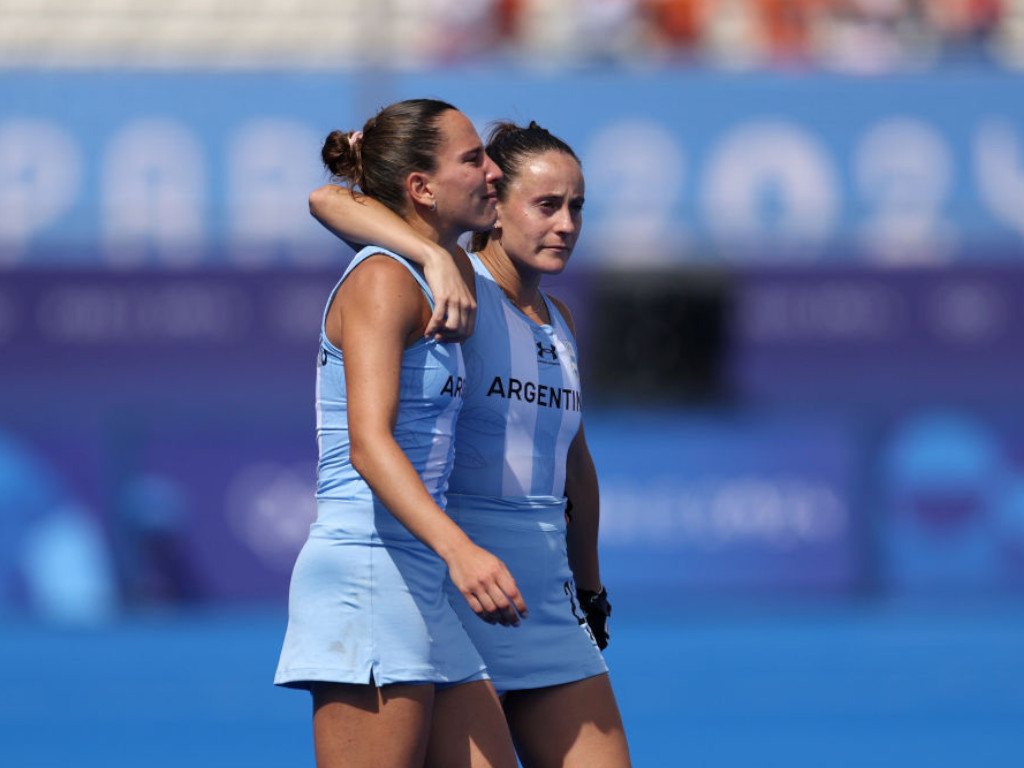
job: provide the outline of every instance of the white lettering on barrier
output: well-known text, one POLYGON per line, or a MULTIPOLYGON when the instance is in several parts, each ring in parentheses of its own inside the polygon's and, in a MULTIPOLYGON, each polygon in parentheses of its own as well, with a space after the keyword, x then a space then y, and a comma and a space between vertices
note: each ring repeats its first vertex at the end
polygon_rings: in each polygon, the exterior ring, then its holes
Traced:
POLYGON ((19 118, 0 122, 0 266, 10 266, 21 260, 32 238, 46 227, 58 223, 79 196, 83 162, 81 150, 74 136, 63 126, 52 121, 19 118))
POLYGON ((624 260, 631 266, 679 261, 686 248, 686 234, 675 213, 686 183, 687 163, 683 147, 669 128, 654 120, 629 119, 612 122, 599 131, 586 151, 583 164, 587 179, 587 209, 597 233, 586 237, 591 246, 608 262, 624 260))
POLYGON ((102 230, 105 254, 109 264, 117 266, 134 266, 153 260, 168 266, 190 266, 202 259, 207 233, 202 222, 207 203, 206 162, 195 133, 177 122, 163 119, 140 119, 128 124, 113 137, 103 159, 101 176, 102 230))
POLYGON ((905 327, 909 310, 904 296, 883 281, 844 280, 837 279, 803 285, 782 281, 753 286, 744 292, 739 303, 738 337, 765 343, 817 342, 824 344, 843 342, 860 342, 897 337, 905 327))
POLYGON ((960 279, 946 281, 936 288, 930 297, 927 315, 929 331, 940 340, 964 346, 981 345, 1002 335, 1016 334, 1012 327, 1011 299, 999 289, 997 285, 976 280, 960 279))
MULTIPOLYGON (((979 123, 970 141, 966 178, 957 178, 956 146, 926 120, 892 115, 866 128, 848 156, 826 148, 811 130, 783 120, 747 120, 710 147, 703 167, 692 169, 679 130, 656 120, 628 118, 603 125, 585 152, 591 219, 583 247, 607 261, 674 263, 694 259, 697 233, 733 259, 784 261, 817 256, 830 243, 844 244, 849 233, 879 262, 898 264, 948 261, 956 256, 959 241, 988 234, 998 241, 1000 225, 1024 238, 1024 145, 1020 129, 1010 118, 994 116, 979 123), (850 163, 853 198, 835 168, 850 163), (683 193, 692 190, 700 210, 688 210, 683 193), (840 212, 848 216, 853 230, 841 230, 840 212)), ((154 263, 186 267, 204 258, 221 229, 235 263, 261 265, 273 260, 324 262, 338 245, 307 218, 306 195, 324 178, 315 163, 319 139, 308 125, 287 120, 256 119, 244 124, 223 152, 223 194, 214 172, 221 158, 204 156, 201 127, 153 117, 125 123, 101 149, 97 206, 85 201, 99 220, 81 222, 78 238, 100 234, 107 261, 115 265, 154 263), (223 225, 206 217, 227 214, 223 225)), ((61 243, 69 214, 82 197, 87 158, 74 131, 55 121, 19 118, 0 121, 0 266, 21 263, 38 242, 61 243)))
POLYGON ((835 488, 826 482, 810 478, 764 476, 749 474, 685 484, 671 477, 653 478, 641 484, 613 479, 602 480, 602 504, 601 535, 606 547, 642 547, 663 550, 696 547, 711 551, 739 545, 755 545, 778 551, 827 545, 843 539, 849 528, 849 509, 835 488))
POLYGON ((716 244, 734 256, 748 257, 752 253, 793 258, 815 257, 834 232, 840 208, 839 185, 830 155, 817 138, 799 126, 782 120, 755 120, 744 124, 725 136, 712 152, 706 168, 701 193, 701 207, 710 233, 716 244))
POLYGON ((230 478, 224 501, 226 519, 234 535, 267 566, 283 573, 289 570, 308 535, 310 525, 316 518, 315 478, 311 476, 311 468, 305 464, 295 467, 270 461, 245 466, 230 478))
POLYGON ((973 152, 977 186, 980 197, 997 221, 1010 227, 1019 235, 1024 236, 1024 159, 1019 132, 1007 120, 987 119, 977 130, 973 152))
POLYGON ((956 237, 950 226, 945 222, 943 208, 949 197, 953 175, 953 163, 948 143, 933 127, 919 120, 906 118, 893 118, 882 122, 868 131, 855 151, 854 160, 858 192, 865 204, 867 214, 860 227, 859 240, 874 260, 891 264, 936 264, 948 261, 956 245, 956 237))
POLYGON ((142 288, 127 288, 99 285, 57 285, 41 298, 37 312, 37 321, 41 334, 49 341, 61 344, 90 344, 200 342, 226 342, 247 337, 253 321, 252 301, 241 288, 185 284, 142 288))
POLYGON ((242 266, 263 266, 283 256, 292 263, 326 262, 340 245, 311 219, 306 201, 318 178, 324 178, 317 161, 321 139, 305 124, 284 120, 256 120, 245 124, 237 133, 227 152, 227 194, 229 214, 229 251, 234 262, 242 266))

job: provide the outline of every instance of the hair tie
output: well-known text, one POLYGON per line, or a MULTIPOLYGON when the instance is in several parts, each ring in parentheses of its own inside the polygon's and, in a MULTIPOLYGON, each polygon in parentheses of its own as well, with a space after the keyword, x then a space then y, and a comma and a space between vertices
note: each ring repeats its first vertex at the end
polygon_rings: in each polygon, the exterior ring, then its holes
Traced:
POLYGON ((356 145, 362 140, 363 136, 363 131, 358 130, 352 132, 349 137, 349 141, 351 149, 355 149, 356 145))

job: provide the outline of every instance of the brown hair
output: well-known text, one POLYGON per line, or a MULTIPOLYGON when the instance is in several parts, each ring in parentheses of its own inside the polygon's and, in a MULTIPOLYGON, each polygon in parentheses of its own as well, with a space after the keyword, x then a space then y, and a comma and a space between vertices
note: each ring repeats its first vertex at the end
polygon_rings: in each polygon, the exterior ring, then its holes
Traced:
MULTIPOLYGON (((492 124, 488 137, 486 152, 502 171, 503 177, 495 184, 499 201, 506 200, 508 184, 517 178, 524 162, 528 158, 549 151, 561 152, 580 162, 579 158, 567 143, 540 126, 534 120, 526 127, 522 127, 512 122, 499 122, 492 124)), ((488 241, 490 232, 477 232, 472 235, 470 247, 474 251, 482 251, 488 241)))
POLYGON ((431 99, 413 99, 395 103, 382 109, 363 126, 361 137, 354 131, 333 131, 327 136, 321 152, 324 164, 334 177, 351 184, 399 214, 405 211, 404 179, 412 172, 433 172, 436 168, 436 156, 443 139, 437 125, 440 114, 457 108, 445 102, 431 99), (357 142, 351 141, 355 134, 357 142))

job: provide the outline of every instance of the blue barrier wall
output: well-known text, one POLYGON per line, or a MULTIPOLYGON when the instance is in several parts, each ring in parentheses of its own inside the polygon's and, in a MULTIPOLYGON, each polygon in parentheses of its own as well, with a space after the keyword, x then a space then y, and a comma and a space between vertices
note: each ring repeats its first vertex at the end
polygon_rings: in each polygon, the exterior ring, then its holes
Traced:
POLYGON ((378 106, 405 96, 434 95, 457 103, 482 126, 491 118, 538 119, 579 148, 588 180, 587 227, 569 274, 553 284, 578 316, 589 436, 602 479, 604 577, 621 589, 827 595, 1018 592, 1024 582, 1022 350, 1024 114, 1019 77, 989 72, 854 78, 840 76, 596 71, 573 72, 446 71, 426 74, 220 74, 2 73, 0 82, 0 605, 64 618, 108 616, 127 606, 203 601, 283 600, 291 564, 313 513, 313 354, 322 303, 349 253, 309 218, 305 195, 326 179, 317 162, 321 138, 333 127, 355 127, 378 106), (630 305, 625 278, 661 272, 685 288, 655 307, 641 291, 630 305), (699 354, 706 369, 672 368, 667 358, 699 354), (666 324, 662 309, 699 308, 666 324), (714 344, 670 346, 696 336, 714 344))
MULTIPOLYGON (((338 270, 197 271, 19 271, 7 272, 0 294, 6 332, 0 336, 4 396, 0 405, 1 603, 59 616, 106 615, 122 607, 200 601, 284 599, 291 565, 314 514, 315 451, 313 405, 316 323, 338 270)), ((1019 339, 992 355, 984 333, 975 348, 956 335, 946 346, 884 334, 823 339, 810 333, 836 330, 821 321, 782 336, 786 324, 755 324, 752 331, 733 315, 728 325, 719 397, 687 405, 664 381, 658 400, 598 386, 608 374, 587 364, 610 337, 591 333, 581 341, 585 396, 587 431, 602 483, 604 576, 621 589, 671 588, 677 593, 828 595, 1018 591, 1023 583, 1024 416, 1014 395, 1021 386, 1019 339)), ((792 273, 788 283, 775 273, 737 278, 732 290, 738 296, 763 290, 807 291, 817 277, 792 273)), ((990 281, 1013 294, 1024 274, 972 272, 968 285, 990 281)), ((580 327, 595 327, 602 308, 583 301, 585 284, 575 287, 580 327)), ((902 281, 926 293, 936 274, 925 271, 885 283, 896 298, 902 281)), ((878 277, 847 272, 843 279, 855 285, 878 277)))
POLYGON ((653 264, 820 262, 925 263, 1019 259, 1024 227, 1024 107, 1019 76, 987 70, 935 72, 866 78, 821 74, 731 74, 694 71, 515 71, 485 70, 377 74, 204 74, 0 73, 0 265, 49 263, 122 265, 273 264, 321 263, 330 257, 331 240, 308 224, 305 194, 325 179, 318 165, 318 147, 329 129, 356 127, 378 107, 402 97, 431 95, 451 100, 482 126, 494 118, 536 119, 564 136, 582 154, 588 178, 588 227, 579 260, 589 266, 653 264))

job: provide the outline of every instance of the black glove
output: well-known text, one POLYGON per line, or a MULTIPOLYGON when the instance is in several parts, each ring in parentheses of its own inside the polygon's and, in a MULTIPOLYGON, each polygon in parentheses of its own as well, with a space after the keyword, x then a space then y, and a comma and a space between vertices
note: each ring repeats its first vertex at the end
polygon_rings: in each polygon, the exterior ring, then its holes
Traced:
POLYGON ((581 589, 577 589, 577 598, 596 642, 602 651, 608 646, 609 634, 607 627, 607 620, 611 613, 611 606, 607 598, 607 590, 603 588, 600 593, 581 589))

